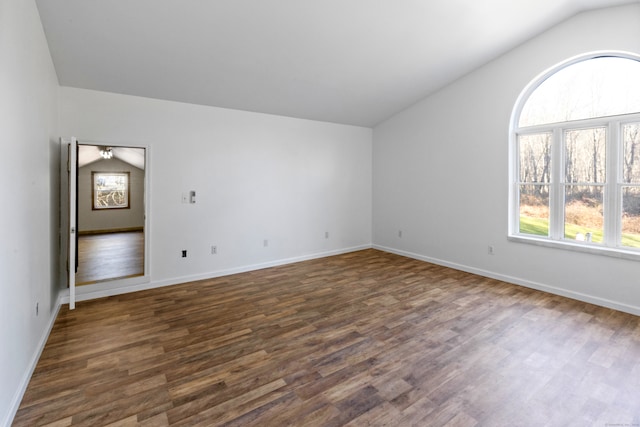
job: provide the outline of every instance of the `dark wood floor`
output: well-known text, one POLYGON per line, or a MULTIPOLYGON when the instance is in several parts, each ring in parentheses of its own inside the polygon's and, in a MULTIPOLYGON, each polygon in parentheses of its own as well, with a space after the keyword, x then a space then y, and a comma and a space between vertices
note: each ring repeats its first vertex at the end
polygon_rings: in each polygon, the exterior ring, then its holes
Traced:
POLYGON ((144 275, 144 232, 127 232, 81 235, 78 239, 78 249, 79 261, 76 276, 76 284, 81 285, 95 283, 100 281, 144 275))
POLYGON ((79 303, 75 312, 62 308, 15 419, 15 425, 154 426, 170 425, 301 426, 576 426, 637 425, 640 421, 640 317, 373 250, 364 251, 215 279, 79 303))

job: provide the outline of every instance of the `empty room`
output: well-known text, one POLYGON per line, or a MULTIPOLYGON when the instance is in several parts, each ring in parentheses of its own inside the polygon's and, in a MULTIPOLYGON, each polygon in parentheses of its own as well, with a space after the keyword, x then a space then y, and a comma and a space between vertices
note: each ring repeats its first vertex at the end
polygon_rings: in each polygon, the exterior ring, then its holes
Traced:
POLYGON ((0 0, 0 137, 8 154, 2 157, 2 255, 0 259, 0 426, 344 426, 640 426, 640 112, 640 2, 624 0, 423 1, 121 0, 0 0))

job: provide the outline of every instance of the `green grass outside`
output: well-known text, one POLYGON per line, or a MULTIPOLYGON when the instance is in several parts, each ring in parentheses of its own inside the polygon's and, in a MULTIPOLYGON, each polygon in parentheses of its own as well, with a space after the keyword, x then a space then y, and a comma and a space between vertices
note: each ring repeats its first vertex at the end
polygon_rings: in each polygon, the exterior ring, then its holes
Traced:
POLYGON ((524 216, 520 216, 520 224, 519 229, 520 233, 535 235, 544 236, 549 236, 549 221, 546 219, 528 217, 524 216))
MULTIPOLYGON (((520 233, 543 236, 548 236, 549 228, 549 221, 545 219, 522 216, 520 218, 520 233)), ((572 240, 575 239, 576 234, 579 233, 585 234, 588 232, 592 232, 592 241, 596 243, 601 243, 603 240, 603 234, 602 230, 589 229, 573 224, 567 224, 565 228, 565 238, 572 240)), ((622 238, 622 242, 623 246, 635 248, 640 248, 640 234, 623 233, 622 238)))

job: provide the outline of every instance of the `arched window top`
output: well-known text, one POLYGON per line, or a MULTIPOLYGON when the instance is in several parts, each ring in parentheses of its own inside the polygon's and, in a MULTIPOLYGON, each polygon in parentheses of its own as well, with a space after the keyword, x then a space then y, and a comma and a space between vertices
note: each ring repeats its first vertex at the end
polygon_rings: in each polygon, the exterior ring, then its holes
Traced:
POLYGON ((582 59, 571 63, 547 76, 531 91, 522 108, 518 122, 518 128, 531 126, 640 112, 640 61, 622 56, 597 56, 582 59))
POLYGON ((594 52, 570 59, 544 72, 524 89, 517 101, 512 112, 510 143, 509 237, 517 241, 640 260, 640 54, 620 52, 594 52))

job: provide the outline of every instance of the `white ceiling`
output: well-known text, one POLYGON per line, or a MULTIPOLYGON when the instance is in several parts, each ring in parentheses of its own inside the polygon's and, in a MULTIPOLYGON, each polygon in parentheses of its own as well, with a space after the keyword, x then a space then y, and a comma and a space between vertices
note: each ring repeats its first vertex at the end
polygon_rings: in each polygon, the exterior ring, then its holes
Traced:
MULTIPOLYGON (((131 165, 139 169, 145 170, 145 148, 121 147, 112 146, 111 149, 113 154, 113 158, 118 159, 131 165)), ((95 162, 103 159, 100 153, 101 149, 106 148, 103 146, 78 144, 78 167, 83 167, 95 162)))
POLYGON ((635 2, 639 0, 234 0, 36 0, 61 85, 340 123, 371 127, 447 84, 557 23, 585 10, 635 2))

